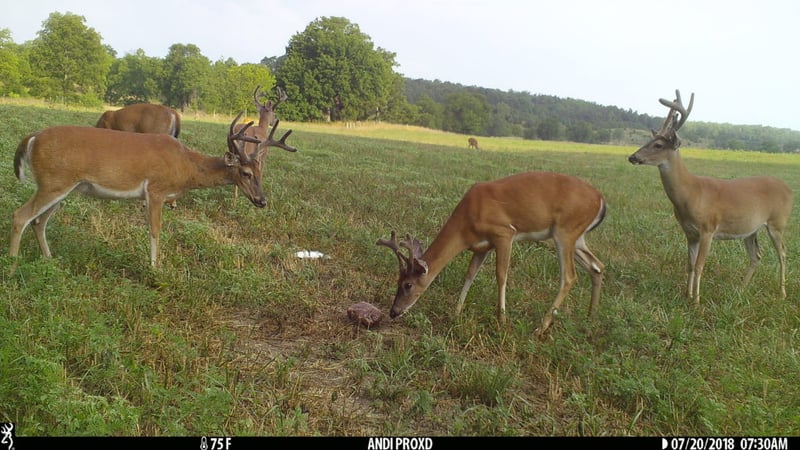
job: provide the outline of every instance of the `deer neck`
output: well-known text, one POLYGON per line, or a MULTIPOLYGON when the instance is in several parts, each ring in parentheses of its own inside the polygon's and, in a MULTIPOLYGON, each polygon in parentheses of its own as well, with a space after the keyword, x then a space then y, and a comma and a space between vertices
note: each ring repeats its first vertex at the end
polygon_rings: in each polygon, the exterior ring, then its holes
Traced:
POLYGON ((462 227, 458 226, 452 217, 442 228, 427 250, 423 254, 421 259, 425 261, 428 266, 428 272, 426 275, 429 285, 449 262, 468 247, 463 238, 462 231, 462 227))
POLYGON ((192 189, 207 188, 225 185, 234 184, 234 173, 235 169, 228 166, 222 157, 212 157, 195 152, 191 152, 189 158, 190 163, 183 174, 186 181, 186 189, 192 189))
POLYGON ((670 156, 662 163, 658 166, 663 186, 667 195, 674 204, 681 204, 691 198, 696 183, 697 177, 690 173, 682 159, 678 149, 670 152, 670 156))
POLYGON ((274 120, 275 114, 271 111, 262 111, 259 116, 258 127, 264 130, 264 136, 266 136, 268 131, 274 120))

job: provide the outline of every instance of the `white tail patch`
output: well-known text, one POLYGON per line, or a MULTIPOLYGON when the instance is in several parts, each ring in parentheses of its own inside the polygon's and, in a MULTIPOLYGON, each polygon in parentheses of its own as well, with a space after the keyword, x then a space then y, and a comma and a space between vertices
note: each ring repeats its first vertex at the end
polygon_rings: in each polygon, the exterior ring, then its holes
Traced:
POLYGON ((34 141, 37 139, 35 135, 28 140, 25 151, 18 167, 16 175, 21 182, 26 182, 25 170, 25 166, 31 167, 30 160, 30 156, 34 145, 34 141))

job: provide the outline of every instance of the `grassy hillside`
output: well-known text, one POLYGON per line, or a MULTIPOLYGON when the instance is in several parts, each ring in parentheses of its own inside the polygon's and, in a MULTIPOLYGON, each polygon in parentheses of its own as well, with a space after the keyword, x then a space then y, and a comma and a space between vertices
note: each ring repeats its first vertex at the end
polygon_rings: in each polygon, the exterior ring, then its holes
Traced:
MULTIPOLYGON (((465 136, 404 127, 358 124, 354 127, 281 123, 281 129, 295 128, 290 141, 300 152, 271 151, 264 170, 268 207, 258 210, 228 187, 189 192, 174 210, 165 207, 158 270, 149 269, 147 229, 142 204, 69 196, 47 229, 53 260, 42 259, 30 229, 24 234, 18 270, 9 276, 7 250, 0 252, 0 419, 17 423, 17 435, 685 435, 796 435, 800 427, 800 268, 800 208, 796 208, 786 235, 788 247, 787 300, 778 298, 777 256, 762 236, 763 261, 749 287, 740 286, 748 260, 741 242, 715 242, 706 266, 700 308, 692 307, 684 294, 686 245, 654 167, 633 167, 626 158, 635 148, 482 138, 483 151, 468 150, 465 136), (515 245, 507 294, 507 325, 496 322, 493 255, 476 279, 460 319, 452 317, 469 255, 457 256, 406 316, 369 331, 347 322, 346 307, 358 301, 372 302, 388 313, 397 277, 397 258, 374 241, 396 229, 428 244, 470 184, 528 170, 551 170, 581 176, 605 193, 610 207, 607 219, 586 241, 607 268, 599 312, 588 322, 589 278, 583 273, 546 341, 531 337, 559 288, 558 265, 551 243, 515 245), (297 259, 298 250, 318 250, 330 257, 318 260, 297 259)), ((19 139, 33 130, 57 124, 93 125, 99 113, 0 104, 0 223, 6 248, 11 215, 35 191, 32 182, 22 184, 13 176, 13 154, 19 139)), ((768 173, 782 177, 800 194, 800 156, 684 149, 684 157, 693 172, 723 178, 768 173)), ((208 122, 185 117, 181 140, 201 152, 222 155, 228 118, 208 122)))

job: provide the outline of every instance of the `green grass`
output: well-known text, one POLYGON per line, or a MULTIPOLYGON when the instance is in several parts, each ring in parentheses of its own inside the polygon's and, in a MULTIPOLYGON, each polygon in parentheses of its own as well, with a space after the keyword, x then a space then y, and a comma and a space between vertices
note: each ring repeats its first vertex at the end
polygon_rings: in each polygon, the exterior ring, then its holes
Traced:
MULTIPOLYGON (((159 270, 149 269, 147 230, 141 201, 111 202, 70 195, 48 225, 53 260, 42 259, 30 230, 24 235, 18 270, 9 276, 10 257, 0 255, 0 420, 16 422, 18 435, 681 435, 796 435, 800 427, 800 270, 800 209, 796 209, 786 234, 788 247, 787 300, 778 298, 777 258, 764 237, 762 263, 747 289, 740 285, 748 261, 741 242, 714 242, 703 279, 701 307, 695 309, 684 296, 686 245, 654 167, 634 167, 625 159, 635 148, 483 137, 480 151, 467 149, 467 137, 409 127, 361 124, 352 129, 337 125, 282 123, 298 153, 271 150, 263 176, 269 207, 258 210, 241 196, 234 202, 232 186, 188 193, 174 210, 165 207, 159 270), (527 170, 553 170, 583 177, 604 192, 610 205, 607 220, 587 237, 591 249, 607 265, 600 309, 591 321, 586 318, 591 286, 583 272, 546 341, 532 336, 559 287, 558 265, 551 243, 515 245, 507 293, 507 326, 497 326, 492 255, 475 281, 460 319, 452 317, 469 255, 457 256, 405 317, 369 331, 349 324, 345 311, 353 302, 369 301, 387 312, 395 289, 397 262, 389 250, 374 243, 394 229, 429 243, 470 184, 527 170), (323 251, 330 259, 311 261, 292 256, 302 249, 323 251)), ((13 153, 19 140, 30 131, 57 124, 93 125, 99 113, 0 104, 0 226, 7 242, 11 215, 35 190, 13 177, 13 153)), ((691 171, 720 178, 767 173, 780 176, 800 193, 800 156, 687 149, 682 151, 691 171)), ((204 120, 185 117, 181 140, 203 153, 222 154, 228 119, 204 120)))

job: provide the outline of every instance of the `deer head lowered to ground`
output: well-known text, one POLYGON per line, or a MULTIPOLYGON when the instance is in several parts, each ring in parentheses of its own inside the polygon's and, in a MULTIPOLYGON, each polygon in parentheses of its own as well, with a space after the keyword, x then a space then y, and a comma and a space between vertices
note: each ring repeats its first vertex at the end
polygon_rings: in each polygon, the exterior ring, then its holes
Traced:
POLYGON ((173 109, 163 105, 147 103, 140 103, 126 106, 118 110, 110 110, 103 113, 96 124, 96 128, 105 128, 123 131, 142 133, 157 133, 166 134, 178 138, 181 128, 181 119, 179 113, 173 109))
POLYGON ((35 194, 12 214, 10 256, 18 256, 22 234, 26 227, 31 223, 43 255, 47 257, 51 256, 45 233, 48 220, 63 199, 73 191, 104 199, 145 199, 150 235, 150 260, 152 266, 156 266, 163 203, 178 197, 190 190, 233 184, 240 188, 255 206, 263 208, 266 202, 261 183, 262 163, 259 153, 247 153, 242 142, 259 143, 258 139, 245 135, 252 122, 235 131, 241 112, 230 124, 227 140, 227 151, 220 157, 208 156, 187 147, 176 139, 168 135, 132 133, 97 128, 73 126, 56 126, 30 134, 21 141, 16 151, 14 162, 15 173, 21 181, 25 180, 24 166, 28 166, 37 186, 35 194))
POLYGON ((524 240, 554 240, 560 265, 561 284, 552 306, 545 315, 537 332, 538 337, 544 337, 561 305, 576 281, 575 260, 591 275, 592 289, 589 316, 598 308, 604 264, 588 249, 584 235, 602 223, 606 213, 606 203, 601 193, 587 182, 572 176, 549 172, 526 172, 493 181, 474 184, 464 195, 427 250, 423 250, 419 241, 409 235, 398 245, 394 230, 389 239, 379 239, 376 244, 391 248, 398 258, 400 274, 390 316, 395 319, 413 305, 450 261, 464 250, 470 250, 473 254, 456 308, 456 316, 460 314, 469 289, 488 252, 494 250, 496 255, 497 315, 500 322, 505 320, 505 296, 507 276, 510 263, 512 242, 524 240), (404 255, 400 247, 407 248, 409 256, 404 255))
POLYGON ((670 109, 660 131, 652 130, 653 138, 628 158, 632 164, 646 164, 658 167, 664 189, 674 208, 674 214, 686 236, 688 245, 688 277, 687 292, 697 305, 700 301, 700 283, 706 258, 713 239, 743 239, 750 263, 744 277, 744 285, 750 282, 760 257, 757 232, 765 226, 778 255, 780 269, 780 289, 782 297, 786 297, 785 282, 786 248, 783 235, 792 210, 793 194, 788 185, 780 179, 770 176, 757 176, 735 179, 719 179, 693 175, 686 167, 680 155, 679 148, 681 144, 677 132, 685 123, 693 107, 694 93, 691 97, 688 108, 684 108, 679 91, 676 90, 676 98, 673 102, 661 98, 659 102, 670 109))
MULTIPOLYGON (((164 105, 145 103, 139 103, 126 106, 120 109, 105 111, 97 121, 96 127, 130 132, 145 133, 166 134, 178 138, 181 128, 181 118, 177 111, 164 105)), ((176 203, 173 199, 169 205, 176 208, 176 203)))

